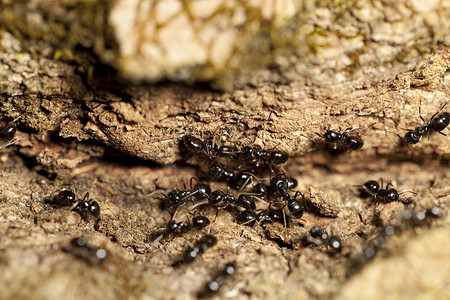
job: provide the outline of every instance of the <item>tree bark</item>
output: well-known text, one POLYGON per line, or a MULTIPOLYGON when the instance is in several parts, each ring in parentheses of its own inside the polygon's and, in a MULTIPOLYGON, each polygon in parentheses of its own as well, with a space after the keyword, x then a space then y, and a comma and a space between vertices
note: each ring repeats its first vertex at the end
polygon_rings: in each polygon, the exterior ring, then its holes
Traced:
MULTIPOLYGON (((408 146, 398 137, 428 121, 436 113, 449 110, 450 90, 450 4, 446 1, 341 1, 152 1, 80 1, 50 2, 41 0, 29 2, 4 1, 0 5, 0 110, 4 125, 13 120, 18 127, 15 145, 0 150, 1 178, 0 198, 1 258, 4 277, 0 282, 1 299, 34 298, 94 299, 99 298, 192 298, 225 262, 236 261, 237 273, 227 281, 219 295, 240 298, 382 298, 388 294, 422 293, 448 299, 448 292, 437 287, 448 284, 448 261, 442 251, 448 248, 448 218, 450 141, 447 135, 424 135, 421 142, 408 146), (157 190, 167 192, 197 176, 207 177, 206 157, 189 154, 181 139, 186 135, 214 139, 219 145, 252 146, 288 151, 290 158, 283 171, 299 180, 298 189, 307 195, 305 216, 300 220, 289 219, 287 228, 279 224, 245 226, 236 224, 234 216, 224 209, 206 230, 171 236, 155 244, 150 240, 159 227, 164 227, 173 213, 147 194, 157 190), (399 191, 412 190, 412 206, 397 202, 375 205, 372 198, 361 198, 357 185, 381 178, 399 191), (98 221, 72 209, 50 205, 47 200, 69 185, 81 200, 86 192, 102 206, 98 221), (189 266, 174 268, 170 265, 186 246, 208 232, 218 236, 218 244, 189 266), (322 136, 329 129, 342 132, 351 128, 365 142, 361 150, 335 152, 322 136), (317 224, 343 241, 343 252, 334 255, 326 245, 314 246, 305 244, 310 228, 317 224), (362 252, 388 223, 399 229, 372 264, 361 260, 362 252), (90 244, 108 249, 108 261, 99 262, 88 253, 63 252, 71 238, 83 234, 90 244), (402 221, 403 210, 423 210, 438 205, 444 216, 420 225, 402 221), (397 283, 392 273, 405 278, 412 266, 419 268, 415 278, 397 283), (430 283, 430 275, 439 272, 440 276, 430 283)), ((200 211, 212 220, 216 211, 204 209, 200 211)), ((212 187, 226 189, 226 184, 212 183, 212 187)), ((177 216, 181 221, 187 214, 184 208, 177 216)), ((275 175, 268 170, 260 177, 275 175)))

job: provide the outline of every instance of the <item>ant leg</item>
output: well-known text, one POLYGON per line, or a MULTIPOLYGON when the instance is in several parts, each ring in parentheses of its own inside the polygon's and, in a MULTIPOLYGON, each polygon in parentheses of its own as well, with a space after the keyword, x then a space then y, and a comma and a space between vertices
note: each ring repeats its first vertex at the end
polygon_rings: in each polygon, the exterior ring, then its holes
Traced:
POLYGON ((175 218, 175 217, 179 210, 179 208, 176 208, 173 215, 172 216, 171 220, 172 222, 175 218))
POLYGON ((14 137, 13 139, 5 144, 1 145, 0 144, 0 149, 2 149, 14 144, 16 140, 14 137))
POLYGON ((75 210, 78 206, 80 203, 79 199, 78 201, 73 202, 75 203, 70 207, 70 210, 75 210))
POLYGON ((194 204, 191 208, 191 209, 195 209, 199 206, 206 204, 210 203, 208 202, 210 201, 204 201, 202 202, 194 203, 194 204))
POLYGON ((436 131, 442 135, 446 136, 448 135, 440 131, 436 131))
MULTIPOLYGON (((348 132, 351 133, 359 131, 364 130, 364 131, 375 125, 378 122, 373 122, 375 123, 372 123, 366 127, 352 129, 352 130, 348 132)), ((344 132, 348 130, 350 129, 346 129, 344 132)))
POLYGON ((286 241, 288 237, 287 222, 286 214, 284 208, 285 208, 284 206, 282 210, 283 214, 283 219, 285 232, 284 237, 286 241))
POLYGON ((249 194, 247 195, 252 195, 254 199, 258 200, 264 203, 269 204, 269 207, 271 203, 266 201, 266 200, 263 199, 259 197, 256 196, 259 194, 249 194))
POLYGON ((380 176, 379 182, 380 180, 380 189, 384 188, 383 187, 383 180, 380 176))
POLYGON ((421 114, 421 106, 422 98, 420 98, 419 101, 419 117, 421 114))
POLYGON ((213 220, 213 224, 216 220, 218 215, 219 210, 220 209, 216 208, 216 212, 215 216, 213 220))
POLYGON ((158 191, 154 191, 156 192, 153 192, 147 195, 147 196, 151 197, 156 194, 157 195, 161 196, 163 199, 166 199, 166 196, 160 192, 158 191))
POLYGON ((213 140, 212 149, 214 149, 216 144, 215 141, 216 136, 221 127, 220 124, 217 129, 214 131, 213 136, 213 140))
POLYGON ((201 139, 203 142, 203 133, 205 124, 203 123, 201 127, 201 139))
POLYGON ((391 181, 387 182, 386 187, 386 189, 393 188, 393 186, 391 182, 389 182, 391 181))
POLYGON ((401 195, 407 193, 418 194, 416 192, 409 190, 405 190, 407 191, 404 191, 398 194, 401 195))
POLYGON ((264 180, 257 177, 257 176, 251 173, 247 172, 242 172, 249 175, 250 175, 250 177, 246 179, 246 180, 242 186, 238 191, 240 192, 247 186, 249 182, 253 185, 253 181, 254 179, 258 181, 264 180))

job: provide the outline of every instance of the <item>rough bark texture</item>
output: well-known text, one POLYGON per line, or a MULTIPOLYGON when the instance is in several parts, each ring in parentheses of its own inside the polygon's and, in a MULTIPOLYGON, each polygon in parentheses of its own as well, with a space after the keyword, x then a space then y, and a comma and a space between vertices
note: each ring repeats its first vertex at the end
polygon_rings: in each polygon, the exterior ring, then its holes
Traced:
MULTIPOLYGON (((0 6, 0 109, 3 126, 15 118, 19 131, 14 145, 0 150, 0 233, 1 299, 95 299, 102 298, 157 299, 194 299, 207 280, 228 261, 236 261, 237 273, 229 278, 218 295, 243 299, 353 298, 420 297, 449 298, 449 240, 450 138, 439 134, 425 135, 420 143, 408 147, 396 136, 423 124, 419 112, 427 122, 450 98, 450 3, 446 1, 219 1, 68 1, 60 2, 38 1, 3 1, 0 6), (219 143, 240 147, 256 144, 268 149, 283 149, 292 156, 283 169, 299 181, 299 190, 306 194, 306 214, 301 220, 289 220, 287 229, 281 224, 238 226, 229 210, 221 210, 216 220, 206 229, 164 239, 159 243, 151 243, 152 236, 169 221, 173 212, 147 193, 181 188, 193 176, 204 176, 207 158, 189 154, 180 141, 185 134, 214 138, 219 143), (440 218, 415 227, 402 220, 403 203, 375 204, 371 198, 362 198, 356 185, 381 178, 399 191, 412 190, 416 194, 400 196, 413 202, 405 207, 419 211, 437 204, 445 214, 440 218), (72 185, 80 198, 87 192, 102 205, 100 219, 85 217, 67 207, 55 207, 43 201, 60 191, 66 185, 72 185), (321 135, 328 129, 360 128, 365 147, 355 152, 336 152, 326 146, 321 135), (218 243, 192 264, 175 268, 171 265, 187 246, 208 232, 217 236, 218 243), (108 260, 99 264, 87 254, 80 258, 62 250, 72 238, 83 235, 91 245, 108 249, 108 260), (328 233, 339 236, 343 243, 342 253, 332 254, 327 246, 307 246, 304 241, 313 225, 322 225, 328 233), (390 223, 399 229, 370 264, 361 262, 362 252, 376 238, 379 231, 390 223)), ((201 213, 214 220, 215 209, 201 209, 201 213)), ((176 214, 179 221, 186 217, 186 207, 176 214)), ((212 188, 227 188, 225 183, 213 183, 212 188)), ((268 171, 259 175, 274 176, 268 171)))

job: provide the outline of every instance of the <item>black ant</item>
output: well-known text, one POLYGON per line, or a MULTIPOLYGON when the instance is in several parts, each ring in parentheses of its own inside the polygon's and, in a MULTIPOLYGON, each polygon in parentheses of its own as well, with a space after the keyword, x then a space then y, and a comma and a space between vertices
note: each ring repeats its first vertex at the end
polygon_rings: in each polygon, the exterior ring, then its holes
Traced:
MULTIPOLYGON (((423 211, 414 211, 408 209, 403 211, 403 216, 404 221, 408 224, 412 226, 420 226, 426 224, 430 224, 431 220, 439 218, 443 216, 443 214, 440 208, 435 206, 423 211)), ((376 254, 386 243, 389 237, 393 235, 397 231, 401 231, 407 229, 402 227, 404 226, 395 227, 391 225, 388 225, 383 228, 382 232, 378 234, 376 244, 369 246, 365 249, 363 253, 365 261, 370 261, 376 254)))
POLYGON ((328 144, 334 145, 333 148, 336 149, 340 141, 342 141, 344 148, 348 151, 353 151, 361 149, 363 147, 364 143, 360 136, 350 134, 360 129, 354 129, 348 128, 341 133, 336 131, 330 130, 326 131, 323 136, 325 140, 328 144))
POLYGON ((258 221, 261 222, 277 222, 283 224, 284 220, 284 218, 283 211, 280 209, 272 209, 268 208, 270 209, 264 210, 258 214, 258 221))
POLYGON ((223 285, 225 281, 225 279, 229 277, 235 273, 236 269, 236 264, 233 262, 229 263, 227 263, 222 270, 215 275, 212 280, 207 282, 205 285, 204 289, 198 293, 198 297, 200 298, 204 298, 209 297, 213 294, 219 291, 219 290, 223 285))
POLYGON ((82 200, 77 200, 75 191, 72 186, 72 190, 65 189, 59 192, 56 196, 50 197, 44 200, 47 203, 54 205, 58 207, 67 206, 71 206, 71 210, 76 210, 85 217, 87 213, 97 217, 100 215, 100 208, 99 203, 89 198, 89 193, 87 192, 82 200))
POLYGON ((443 214, 440 208, 436 206, 433 207, 424 211, 417 211, 405 210, 403 213, 403 218, 414 226, 418 226, 424 224, 430 223, 432 219, 436 219, 441 217, 444 215, 443 214))
POLYGON ((304 212, 304 208, 300 201, 297 200, 297 196, 300 195, 303 199, 305 198, 302 192, 296 191, 296 192, 293 198, 287 193, 283 196, 283 199, 287 202, 287 206, 288 210, 293 218, 300 218, 303 216, 304 212))
POLYGON ((340 252, 342 249, 342 243, 340 239, 338 237, 334 236, 329 237, 327 233, 323 231, 322 227, 318 226, 315 226, 310 229, 310 236, 307 237, 307 241, 314 244, 318 246, 322 245, 324 242, 328 244, 331 249, 335 252, 340 252))
POLYGON ((325 132, 325 134, 321 134, 316 132, 313 132, 324 138, 326 143, 333 145, 333 149, 337 149, 338 146, 341 141, 343 146, 346 151, 355 151, 360 149, 363 147, 364 143, 361 137, 356 133, 357 131, 366 130, 375 124, 374 123, 365 128, 355 128, 357 129, 348 128, 341 132, 330 130, 330 129, 325 132))
POLYGON ((107 252, 105 249, 96 247, 91 245, 87 243, 85 239, 81 237, 73 238, 68 245, 61 248, 64 251, 70 253, 76 257, 80 259, 84 259, 88 263, 92 264, 97 263, 101 263, 105 261, 107 257, 107 252))
POLYGON ((153 244, 155 244, 172 233, 181 234, 187 233, 190 229, 202 229, 210 224, 210 220, 206 216, 200 215, 196 215, 192 218, 192 222, 187 221, 175 222, 173 219, 169 221, 164 230, 159 232, 160 234, 153 240, 153 244))
POLYGON ((289 154, 286 152, 282 150, 273 150, 272 152, 271 150, 268 160, 268 162, 270 170, 273 172, 274 166, 280 166, 286 163, 289 158, 289 154))
POLYGON ((390 183, 387 184, 385 189, 382 188, 383 184, 382 178, 380 185, 377 181, 371 180, 366 182, 362 187, 363 190, 372 196, 377 200, 381 202, 387 203, 395 201, 399 201, 407 205, 408 201, 404 200, 400 200, 399 196, 405 193, 415 193, 411 191, 406 191, 399 193, 394 189, 392 187, 390 183))
POLYGON ((195 153, 200 154, 204 152, 209 158, 216 157, 224 157, 233 158, 235 153, 237 153, 237 151, 234 147, 226 145, 220 147, 216 144, 214 139, 208 139, 203 141, 200 139, 190 135, 185 135, 183 138, 183 143, 188 150, 195 153))
POLYGON ((389 236, 391 236, 395 233, 395 229, 392 225, 388 225, 383 228, 382 232, 378 235, 376 243, 377 244, 371 245, 365 248, 363 253, 365 261, 369 261, 374 257, 381 247, 385 245, 389 236))
POLYGON ((17 130, 17 126, 16 128, 15 122, 25 114, 28 112, 26 111, 20 115, 12 121, 7 124, 4 128, 0 130, 0 149, 7 147, 15 143, 15 137, 17 130))
POLYGON ((184 253, 181 259, 177 261, 173 264, 173 266, 177 266, 184 263, 190 263, 194 261, 198 256, 204 253, 207 249, 212 247, 213 246, 217 243, 217 239, 215 236, 211 235, 206 235, 199 239, 196 243, 196 244, 188 248, 184 253))
POLYGON ((12 122, 8 123, 5 128, 3 128, 0 132, 0 149, 1 149, 13 144, 14 142, 15 135, 17 130, 16 125, 12 122))
POLYGON ((287 207, 291 218, 299 219, 303 216, 304 212, 304 208, 301 202, 296 198, 300 195, 305 200, 304 194, 297 190, 293 198, 287 191, 286 191, 282 197, 282 200, 278 200, 273 202, 269 205, 268 212, 261 214, 257 217, 260 222, 265 221, 279 221, 284 223, 285 228, 287 228, 286 214, 284 208, 287 207), (281 203, 285 202, 281 209, 272 210, 271 207, 274 204, 281 203))
POLYGON ((200 153, 205 149, 203 141, 200 139, 190 135, 185 135, 183 138, 183 142, 186 148, 190 151, 196 153, 200 153))
POLYGON ((198 216, 194 216, 192 220, 192 226, 196 229, 200 229, 205 227, 209 225, 210 224, 210 220, 206 216, 200 215, 196 215, 198 216))
POLYGON ((173 219, 178 209, 185 205, 187 201, 191 201, 194 205, 196 201, 201 200, 205 198, 208 198, 211 193, 211 189, 209 185, 205 183, 201 182, 197 183, 192 189, 192 178, 191 181, 191 190, 181 190, 176 188, 169 192, 166 196, 160 192, 156 191, 149 194, 149 196, 156 194, 160 195, 168 205, 176 209, 175 214, 174 212, 173 219))
POLYGON ((438 113, 447 105, 449 101, 448 101, 431 117, 429 122, 426 122, 420 114, 420 105, 419 108, 419 116, 424 123, 422 126, 418 126, 413 130, 408 130, 406 134, 405 134, 403 138, 397 134, 399 138, 408 144, 416 144, 421 140, 423 135, 428 134, 428 139, 433 130, 445 136, 447 135, 441 132, 449 125, 450 121, 450 114, 447 112, 438 113))
POLYGON ((289 158, 289 154, 282 150, 277 150, 275 149, 271 151, 264 149, 260 145, 256 145, 252 147, 248 146, 243 147, 240 152, 240 159, 245 163, 256 163, 257 168, 261 163, 263 161, 267 161, 270 169, 273 173, 274 166, 278 166, 282 165, 287 162, 289 158))
POLYGON ((236 176, 238 175, 238 174, 231 170, 230 170, 223 165, 217 162, 214 163, 209 166, 209 175, 214 178, 212 179, 220 180, 225 179, 229 181, 234 181, 236 176))
POLYGON ((237 203, 236 202, 236 198, 230 193, 226 193, 222 190, 215 190, 210 193, 206 201, 195 203, 195 205, 191 208, 195 208, 202 205, 207 204, 211 205, 212 206, 216 206, 222 203, 225 205, 219 208, 223 209, 227 207, 228 205, 237 203))
POLYGON ((76 195, 74 190, 72 186, 72 190, 65 189, 61 191, 55 196, 46 197, 45 202, 54 205, 58 207, 67 206, 71 206, 76 200, 76 195))
MULTIPOLYGON (((288 191, 293 189, 297 187, 298 186, 298 182, 295 178, 291 177, 288 177, 284 174, 279 174, 270 179, 270 188, 276 195, 280 196, 284 196, 288 191)), ((261 186, 257 188, 261 190, 263 190, 261 186)), ((268 187, 266 185, 266 189, 269 191, 268 187)))
POLYGON ((87 192, 81 201, 77 201, 73 204, 71 208, 77 210, 82 214, 86 215, 84 214, 88 213, 96 217, 100 216, 100 207, 98 203, 95 200, 89 199, 89 193, 87 192))
POLYGON ((235 217, 236 223, 240 224, 241 225, 247 225, 251 227, 253 227, 253 226, 258 219, 258 217, 254 211, 249 209, 245 209, 245 210, 239 212, 235 217))

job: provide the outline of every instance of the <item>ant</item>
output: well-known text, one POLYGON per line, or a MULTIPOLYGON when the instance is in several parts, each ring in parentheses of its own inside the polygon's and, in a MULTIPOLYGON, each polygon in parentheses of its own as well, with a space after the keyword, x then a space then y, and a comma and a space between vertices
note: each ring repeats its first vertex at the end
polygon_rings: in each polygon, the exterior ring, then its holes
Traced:
POLYGON ((358 129, 351 130, 351 128, 348 128, 341 133, 336 131, 327 130, 323 136, 326 142, 333 145, 333 149, 337 149, 338 144, 341 140, 344 146, 347 151, 353 151, 361 149, 363 147, 364 143, 360 136, 356 135, 350 135, 358 129))
MULTIPOLYGON (((270 190, 271 189, 276 195, 280 196, 284 196, 288 191, 293 189, 297 187, 298 186, 298 182, 295 178, 291 177, 288 177, 284 174, 279 174, 270 179, 270 186, 266 186, 266 190, 270 190)), ((262 186, 257 186, 259 190, 263 191, 263 190, 262 186)))
POLYGON ((217 239, 215 236, 211 235, 206 235, 197 241, 195 245, 191 246, 183 253, 182 258, 177 261, 173 264, 173 266, 177 266, 184 263, 190 263, 194 261, 198 256, 204 253, 207 249, 212 247, 217 243, 217 239))
POLYGON ((325 132, 325 134, 321 134, 316 132, 313 132, 320 136, 324 138, 326 143, 333 145, 333 149, 337 149, 338 146, 341 142, 346 151, 350 152, 351 151, 355 151, 360 149, 363 147, 364 143, 361 137, 356 133, 357 131, 366 130, 374 125, 376 123, 371 123, 368 127, 364 128, 355 128, 357 129, 348 128, 341 132, 330 130, 330 129, 325 132))
POLYGON ((200 154, 204 152, 209 158, 216 157, 223 157, 234 158, 234 153, 237 152, 235 148, 231 146, 225 145, 220 147, 216 144, 214 139, 210 139, 202 141, 202 140, 193 136, 189 135, 185 135, 183 138, 183 143, 186 148, 190 151, 195 153, 200 154))
POLYGON ((297 200, 297 196, 300 195, 304 200, 305 198, 302 192, 296 191, 296 192, 293 198, 287 193, 282 198, 286 201, 288 210, 293 218, 300 218, 303 216, 304 212, 304 208, 300 201, 297 200))
POLYGON ((318 226, 315 226, 310 229, 310 236, 307 237, 307 241, 314 244, 318 246, 325 242, 327 243, 334 252, 340 252, 342 249, 342 243, 340 239, 338 237, 334 236, 329 237, 328 234, 323 231, 322 227, 318 226))
POLYGON ((258 219, 258 217, 253 210, 247 209, 244 210, 239 212, 235 217, 236 223, 240 224, 241 225, 247 225, 251 227, 253 227, 253 226, 258 219))
POLYGON ((377 181, 371 180, 366 182, 362 187, 362 189, 373 197, 377 200, 381 202, 388 203, 396 201, 399 201, 407 205, 408 201, 404 200, 400 200, 399 196, 405 193, 411 193, 416 194, 412 191, 406 191, 399 193, 394 189, 390 183, 387 184, 385 189, 382 188, 383 184, 383 180, 381 178, 381 185, 377 181))
POLYGON ((187 190, 185 186, 185 190, 181 190, 176 188, 169 192, 166 196, 160 192, 156 191, 149 194, 148 196, 153 196, 151 195, 157 194, 163 198, 166 204, 176 209, 172 219, 174 218, 178 209, 185 205, 188 200, 195 204, 195 202, 203 199, 208 198, 211 193, 211 189, 209 185, 202 182, 198 182, 192 189, 192 178, 191 180, 191 190, 187 190))
POLYGON ((219 291, 219 290, 223 285, 225 281, 225 279, 229 277, 235 273, 236 269, 236 265, 234 262, 230 262, 225 265, 223 269, 214 276, 212 280, 208 281, 205 285, 204 289, 200 292, 198 293, 198 297, 201 298, 206 298, 219 291))
POLYGON ((16 125, 12 122, 11 122, 4 127, 0 132, 0 149, 1 149, 13 144, 15 140, 15 135, 17 131, 16 125))
POLYGON ((72 209, 77 209, 81 214, 86 215, 86 213, 88 213, 96 217, 100 216, 100 207, 98 203, 95 200, 89 199, 89 192, 86 192, 85 197, 84 195, 83 200, 79 201, 76 201, 71 208, 72 209))
POLYGON ((419 106, 419 116, 424 123, 422 126, 418 126, 413 130, 408 130, 405 134, 403 138, 398 134, 399 138, 408 144, 416 144, 421 140, 423 135, 428 134, 428 140, 431 133, 435 131, 445 136, 447 135, 441 132, 449 125, 450 121, 450 113, 446 112, 439 113, 450 101, 448 101, 431 117, 429 122, 426 122, 420 114, 421 109, 421 103, 419 106))
POLYGON ((15 143, 15 137, 17 130, 17 126, 16 128, 15 122, 25 114, 28 112, 26 111, 25 111, 12 121, 7 124, 4 128, 0 130, 0 149, 7 147, 15 143))
POLYGON ((440 208, 436 206, 433 207, 428 209, 424 211, 417 211, 405 210, 403 213, 403 218, 407 221, 408 221, 414 226, 422 225, 423 224, 430 223, 431 219, 435 219, 439 218, 443 216, 443 214, 440 208))
POLYGON ((76 257, 80 259, 84 259, 88 263, 101 263, 105 261, 107 257, 107 252, 105 249, 96 247, 91 245, 87 243, 85 239, 81 237, 73 238, 68 245, 61 248, 64 251, 72 254, 76 257))
POLYGON ((266 210, 264 210, 258 214, 258 221, 261 222, 277 222, 283 224, 284 219, 283 212, 281 209, 273 209, 269 208, 266 210))
POLYGON ((214 163, 209 166, 209 175, 215 179, 218 180, 225 179, 230 181, 234 181, 238 174, 228 169, 223 165, 217 162, 214 163))
POLYGON ((205 216, 201 215, 197 215, 192 218, 192 223, 189 223, 189 219, 188 221, 175 222, 173 219, 169 221, 164 230, 153 240, 153 244, 155 244, 172 233, 183 234, 193 229, 201 229, 207 226, 211 223, 209 219, 205 216))
POLYGON ((266 213, 261 214, 257 217, 261 222, 266 220, 267 221, 276 221, 284 223, 285 228, 287 228, 286 214, 284 208, 287 207, 291 218, 295 218, 298 219, 302 217, 304 213, 304 208, 301 202, 297 198, 299 194, 305 200, 304 194, 297 190, 293 198, 287 191, 283 195, 281 200, 276 201, 271 203, 266 213), (281 209, 270 210, 272 204, 280 203, 285 202, 281 209))
POLYGON ((71 210, 76 210, 85 217, 89 213, 97 218, 100 214, 100 208, 99 203, 89 198, 89 193, 87 192, 82 200, 77 200, 75 191, 72 186, 72 190, 65 189, 61 191, 55 196, 44 199, 45 202, 54 205, 58 207, 67 206, 71 206, 71 210))
POLYGON ((269 151, 265 149, 258 145, 252 147, 248 146, 243 147, 240 152, 240 159, 245 163, 252 163, 256 162, 256 168, 261 164, 261 162, 266 160, 268 164, 271 171, 274 172, 274 166, 282 165, 287 162, 289 158, 289 154, 282 150, 276 150, 269 151))
MULTIPOLYGON (((403 215, 403 219, 412 226, 418 226, 426 224, 430 224, 431 220, 434 219, 440 218, 444 215, 441 210, 438 206, 434 206, 424 211, 404 210, 403 215)), ((363 254, 366 261, 370 261, 387 241, 388 237, 392 236, 397 231, 405 230, 405 228, 397 227, 396 229, 393 225, 388 225, 383 228, 382 232, 378 235, 376 244, 369 246, 365 249, 363 254)))
POLYGON ((72 190, 65 189, 59 192, 56 196, 47 197, 43 200, 47 203, 55 205, 59 207, 72 205, 76 200, 76 196, 75 191, 72 186, 72 190))

